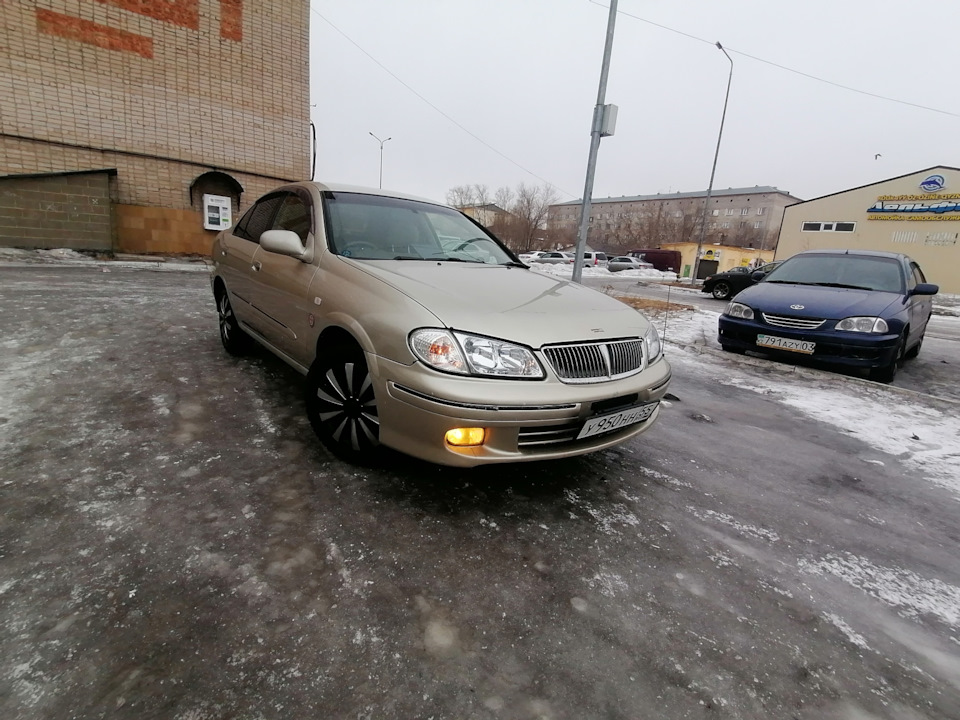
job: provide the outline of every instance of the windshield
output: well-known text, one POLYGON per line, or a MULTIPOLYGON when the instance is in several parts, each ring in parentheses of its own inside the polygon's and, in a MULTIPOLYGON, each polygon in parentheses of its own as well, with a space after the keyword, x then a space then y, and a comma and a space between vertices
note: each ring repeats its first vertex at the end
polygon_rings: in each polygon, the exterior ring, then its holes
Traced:
POLYGON ((379 260, 388 259, 470 262, 493 264, 510 264, 516 261, 505 248, 482 228, 452 209, 410 200, 343 192, 324 192, 324 206, 330 250, 336 254, 355 259, 379 260))
POLYGON ((900 293, 904 291, 899 262, 896 259, 861 255, 832 254, 830 255, 798 255, 782 263, 766 276, 764 282, 821 285, 900 293))

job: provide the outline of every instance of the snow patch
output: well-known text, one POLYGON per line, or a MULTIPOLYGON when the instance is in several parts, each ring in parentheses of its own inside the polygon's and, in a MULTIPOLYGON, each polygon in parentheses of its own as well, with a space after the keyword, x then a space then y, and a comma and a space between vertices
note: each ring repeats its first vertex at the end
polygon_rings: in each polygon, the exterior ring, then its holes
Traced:
POLYGON ((906 569, 881 567, 862 557, 847 553, 843 555, 831 554, 818 561, 801 559, 797 565, 802 571, 818 575, 831 574, 860 589, 875 598, 898 610, 901 614, 908 617, 933 616, 954 628, 960 628, 960 589, 935 578, 926 578, 906 569))

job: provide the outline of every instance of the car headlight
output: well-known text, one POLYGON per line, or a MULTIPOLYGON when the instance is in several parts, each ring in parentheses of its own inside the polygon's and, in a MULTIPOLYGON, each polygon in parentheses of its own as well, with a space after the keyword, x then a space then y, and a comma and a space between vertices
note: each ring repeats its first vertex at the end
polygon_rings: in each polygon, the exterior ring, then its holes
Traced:
POLYGON ((741 303, 734 302, 730 302, 726 308, 723 314, 736 318, 748 319, 751 320, 755 318, 754 310, 748 306, 741 303))
POLYGON ((662 344, 655 326, 651 323, 644 336, 647 348, 648 356, 648 363, 654 362, 662 353, 662 344))
POLYGON ((415 330, 410 336, 410 346, 415 355, 426 364, 440 371, 468 375, 537 379, 544 378, 544 371, 530 349, 519 345, 491 338, 446 330, 429 328, 415 330))
POLYGON ((863 316, 847 317, 836 324, 836 329, 839 330, 853 332, 876 333, 886 333, 890 330, 887 323, 884 319, 877 317, 863 316))

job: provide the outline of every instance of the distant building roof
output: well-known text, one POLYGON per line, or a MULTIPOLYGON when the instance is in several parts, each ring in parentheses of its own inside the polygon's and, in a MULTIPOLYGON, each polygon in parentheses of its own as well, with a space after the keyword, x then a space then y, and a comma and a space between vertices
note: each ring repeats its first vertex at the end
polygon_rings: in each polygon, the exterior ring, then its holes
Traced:
MULTIPOLYGON (((627 202, 657 200, 668 200, 698 198, 705 197, 708 192, 704 191, 694 192, 659 193, 651 195, 626 196, 597 198, 592 199, 592 204, 619 202, 627 202)), ((742 188, 712 189, 711 197, 774 193, 792 197, 789 192, 780 190, 772 186, 755 186, 742 188)), ((553 207, 578 205, 582 204, 582 198, 564 203, 558 203, 553 207)))

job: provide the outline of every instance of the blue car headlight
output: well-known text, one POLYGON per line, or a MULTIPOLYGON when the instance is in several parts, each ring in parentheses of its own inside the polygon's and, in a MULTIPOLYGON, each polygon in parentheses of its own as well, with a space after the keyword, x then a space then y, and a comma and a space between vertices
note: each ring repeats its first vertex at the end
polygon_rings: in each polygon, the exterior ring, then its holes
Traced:
POLYGON ((723 314, 735 318, 739 318, 751 320, 755 318, 754 310, 748 306, 741 303, 734 302, 730 302, 725 309, 723 314))
POLYGON ((885 333, 889 332, 889 327, 887 323, 884 319, 879 317, 859 316, 845 318, 836 324, 836 330, 851 332, 874 333, 885 333))

